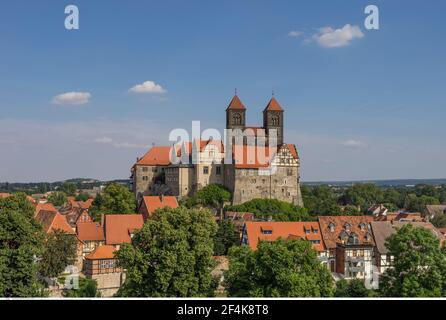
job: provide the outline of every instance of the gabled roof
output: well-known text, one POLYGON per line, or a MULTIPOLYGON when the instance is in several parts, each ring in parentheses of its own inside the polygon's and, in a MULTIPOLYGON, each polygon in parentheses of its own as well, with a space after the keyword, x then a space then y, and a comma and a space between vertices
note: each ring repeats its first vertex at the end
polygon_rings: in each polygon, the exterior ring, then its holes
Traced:
POLYGON ((446 205, 426 205, 426 210, 427 212, 431 217, 437 214, 445 214, 446 212, 446 205))
POLYGON ((149 214, 153 214, 157 209, 165 208, 166 207, 173 208, 177 208, 178 204, 177 200, 175 196, 143 196, 143 201, 149 213, 149 214))
POLYGON ((131 233, 136 230, 141 229, 144 223, 143 215, 139 214, 108 214, 104 216, 105 232, 106 245, 116 245, 124 243, 131 243, 131 233))
POLYGON ((318 251, 324 251, 325 247, 318 222, 259 222, 249 221, 245 223, 245 229, 248 240, 248 245, 255 251, 260 240, 261 241, 274 241, 280 238, 285 240, 294 239, 301 239, 313 242, 313 248, 318 251), (272 234, 263 234, 267 230, 272 234), (315 241, 319 241, 319 243, 315 243, 315 241), (307 229, 309 233, 306 232, 307 229))
POLYGON ((342 235, 357 235, 358 245, 374 245, 373 237, 367 241, 366 238, 367 234, 371 235, 371 231, 370 222, 374 221, 373 216, 319 216, 318 219, 325 244, 327 248, 332 249, 336 248, 337 244, 342 244, 343 242, 341 238, 342 235), (333 232, 330 227, 333 226, 333 232), (365 227, 361 229, 361 225, 365 227))
POLYGON ((114 259, 116 250, 114 246, 106 245, 101 245, 103 246, 98 246, 95 250, 85 257, 85 259, 91 260, 108 259, 114 259))
POLYGON ((69 234, 74 234, 73 230, 66 220, 64 216, 57 212, 51 211, 40 210, 35 217, 37 221, 41 222, 44 230, 47 233, 49 233, 56 230, 60 230, 65 232, 69 234))
POLYGON ((279 103, 278 102, 275 98, 276 97, 272 97, 271 99, 264 110, 264 112, 267 111, 276 111, 283 112, 283 110, 279 103))
POLYGON ((36 206, 35 212, 36 216, 40 211, 44 210, 43 211, 57 212, 57 210, 52 203, 38 203, 36 206))
POLYGON ((79 223, 77 226, 77 235, 79 239, 80 240, 84 242, 85 241, 105 241, 104 230, 103 225, 102 227, 100 223, 94 222, 87 222, 83 223, 79 223))
POLYGON ((270 166, 272 160, 279 150, 284 147, 288 149, 293 157, 297 160, 299 159, 296 147, 292 144, 288 144, 277 147, 271 147, 267 146, 265 147, 245 145, 234 145, 232 155, 235 168, 240 169, 266 168, 270 166))
POLYGON ((372 230, 375 242, 377 249, 380 254, 387 254, 388 250, 385 245, 386 239, 396 232, 397 230, 395 229, 390 221, 374 221, 370 223, 371 225, 372 230))
POLYGON ((227 108, 227 110, 231 109, 232 110, 244 110, 246 109, 244 105, 241 101, 237 95, 235 95, 232 99, 230 103, 227 108))
POLYGON ((171 162, 170 158, 171 154, 172 148, 171 146, 154 146, 141 158, 137 161, 136 165, 146 165, 157 166, 155 165, 165 166, 169 165, 171 162))

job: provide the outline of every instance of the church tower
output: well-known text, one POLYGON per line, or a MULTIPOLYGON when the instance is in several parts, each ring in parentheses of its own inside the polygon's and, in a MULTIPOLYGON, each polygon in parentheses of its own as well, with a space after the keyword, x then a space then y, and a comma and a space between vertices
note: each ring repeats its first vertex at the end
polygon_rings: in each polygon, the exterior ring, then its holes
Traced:
POLYGON ((277 134, 277 145, 280 146, 282 145, 284 140, 283 133, 283 128, 284 120, 283 115, 284 111, 276 99, 273 96, 263 112, 263 125, 266 131, 266 135, 269 136, 271 130, 276 130, 277 134))
POLYGON ((229 129, 239 129, 243 130, 245 129, 246 121, 246 109, 245 107, 237 95, 235 95, 232 99, 229 105, 226 110, 226 128, 229 129))

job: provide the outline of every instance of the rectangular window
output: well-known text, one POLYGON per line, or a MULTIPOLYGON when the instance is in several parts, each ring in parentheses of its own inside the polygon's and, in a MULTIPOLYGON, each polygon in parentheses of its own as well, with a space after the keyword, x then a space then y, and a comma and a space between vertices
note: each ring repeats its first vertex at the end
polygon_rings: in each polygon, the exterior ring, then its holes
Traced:
POLYGON ((221 168, 222 167, 218 166, 216 168, 216 174, 219 175, 221 174, 221 168))
POLYGON ((207 166, 203 167, 203 174, 207 174, 205 175, 209 174, 209 168, 210 167, 207 166))
POLYGON ((143 176, 142 179, 144 181, 148 181, 148 177, 147 176, 143 176))
POLYGON ((148 168, 147 167, 143 167, 142 170, 143 172, 147 172, 148 170, 148 168))

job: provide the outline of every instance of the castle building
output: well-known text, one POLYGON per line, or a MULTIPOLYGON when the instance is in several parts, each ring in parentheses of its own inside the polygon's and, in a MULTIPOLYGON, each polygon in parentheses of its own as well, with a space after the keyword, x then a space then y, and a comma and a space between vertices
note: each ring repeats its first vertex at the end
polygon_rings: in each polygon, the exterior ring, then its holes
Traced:
POLYGON ((138 158, 131 170, 131 176, 134 192, 139 201, 146 195, 172 195, 180 199, 192 195, 197 191, 210 184, 221 184, 227 187, 233 194, 232 204, 239 204, 257 198, 282 200, 301 206, 303 205, 300 187, 300 161, 296 145, 284 143, 284 110, 273 96, 263 111, 263 126, 246 126, 246 108, 237 95, 234 95, 226 110, 226 142, 219 140, 203 140, 197 139, 173 146, 153 146, 143 157, 138 158))

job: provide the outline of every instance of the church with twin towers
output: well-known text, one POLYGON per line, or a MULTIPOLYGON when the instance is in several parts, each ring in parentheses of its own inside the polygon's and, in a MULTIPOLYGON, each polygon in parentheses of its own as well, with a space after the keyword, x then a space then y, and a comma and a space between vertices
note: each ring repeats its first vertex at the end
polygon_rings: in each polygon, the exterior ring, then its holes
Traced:
POLYGON ((225 186, 232 192, 232 204, 240 204, 253 199, 275 199, 303 206, 300 184, 300 160, 296 145, 285 143, 284 132, 284 110, 274 96, 269 101, 263 111, 263 126, 246 126, 246 113, 247 109, 236 93, 226 108, 226 128, 228 132, 232 132, 232 139, 225 139, 232 142, 227 145, 221 140, 198 140, 183 142, 181 146, 154 146, 135 162, 131 169, 132 188, 139 202, 146 195, 172 195, 181 199, 192 195, 202 188, 210 184, 220 184, 225 186), (172 161, 172 154, 176 154, 180 161, 172 161))

